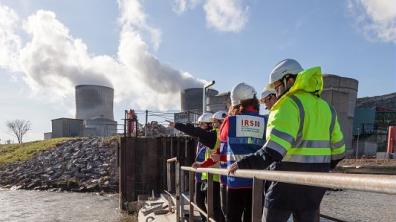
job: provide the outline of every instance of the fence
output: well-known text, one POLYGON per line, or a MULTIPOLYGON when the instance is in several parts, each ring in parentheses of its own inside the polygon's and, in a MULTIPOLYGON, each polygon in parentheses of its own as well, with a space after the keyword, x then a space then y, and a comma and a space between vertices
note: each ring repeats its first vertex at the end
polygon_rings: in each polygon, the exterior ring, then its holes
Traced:
MULTIPOLYGON (((261 221, 263 197, 263 180, 275 181, 294 184, 315 186, 328 188, 343 189, 348 189, 361 191, 391 194, 396 194, 396 176, 363 174, 324 173, 302 172, 274 171, 262 170, 237 170, 233 176, 253 179, 252 204, 252 222, 261 221)), ((175 163, 176 209, 176 221, 181 221, 184 216, 182 209, 186 200, 189 204, 189 221, 193 222, 193 212, 195 208, 206 216, 208 221, 213 221, 213 174, 227 175, 226 169, 206 168, 200 168, 196 169, 180 165, 175 158, 171 161, 166 162, 169 170, 172 163, 175 163), (192 201, 194 194, 194 176, 195 172, 208 172, 207 205, 207 213, 198 208, 192 201), (184 178, 186 173, 188 173, 188 185, 189 197, 182 193, 186 191, 184 178)), ((342 221, 335 218, 327 217, 327 219, 338 221, 342 221)))
POLYGON ((120 205, 121 209, 126 209, 126 203, 129 202, 136 201, 139 195, 151 195, 153 190, 156 195, 157 195, 167 188, 167 175, 173 180, 174 176, 174 171, 168 173, 167 170, 166 160, 171 157, 177 157, 181 164, 188 165, 192 163, 194 159, 196 142, 193 138, 189 137, 121 137, 121 145, 118 153, 119 173, 119 179, 120 205))

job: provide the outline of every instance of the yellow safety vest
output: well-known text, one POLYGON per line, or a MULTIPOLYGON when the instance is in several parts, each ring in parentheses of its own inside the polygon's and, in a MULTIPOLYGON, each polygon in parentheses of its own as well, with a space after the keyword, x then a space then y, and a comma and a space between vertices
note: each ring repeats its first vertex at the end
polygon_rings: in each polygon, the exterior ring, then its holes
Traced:
MULTIPOLYGON (((217 136, 216 137, 216 142, 214 147, 209 147, 209 149, 206 149, 205 156, 205 161, 210 158, 211 154, 218 148, 220 144, 220 140, 217 138, 219 138, 217 134, 219 133, 218 129, 214 129, 214 132, 215 130, 217 136)), ((213 181, 218 182, 220 182, 220 176, 218 175, 213 175, 213 181)), ((202 173, 201 178, 203 180, 207 180, 208 178, 208 177, 207 173, 202 173)), ((218 168, 217 166, 216 168, 218 168)))
POLYGON ((320 67, 313 67, 299 73, 294 84, 287 93, 280 98, 273 106, 269 115, 266 138, 267 140, 266 147, 275 150, 283 156, 283 162, 314 163, 329 163, 333 160, 342 159, 345 155, 345 145, 342 132, 338 121, 335 109, 319 96, 323 89, 323 80, 320 67))

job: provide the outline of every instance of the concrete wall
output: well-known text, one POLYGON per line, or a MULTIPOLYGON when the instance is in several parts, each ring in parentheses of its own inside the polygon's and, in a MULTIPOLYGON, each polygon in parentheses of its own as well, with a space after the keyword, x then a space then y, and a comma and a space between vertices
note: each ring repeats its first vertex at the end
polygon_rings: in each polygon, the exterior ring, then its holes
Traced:
POLYGON ((52 132, 48 132, 44 133, 44 140, 51 139, 52 137, 52 132))
MULTIPOLYGON (((203 105, 203 88, 190 88, 182 91, 181 92, 181 110, 182 112, 189 111, 201 114, 202 113, 203 105)), ((218 91, 213 89, 208 89, 207 93, 207 97, 213 96, 218 94, 218 91)))
POLYGON ((75 87, 76 105, 76 118, 86 120, 90 119, 103 118, 111 120, 114 120, 113 107, 114 90, 111 88, 103 86, 91 85, 80 85, 75 87))
POLYGON ((322 95, 323 98, 331 104, 333 105, 337 112, 339 122, 343 131, 346 145, 347 154, 353 153, 352 146, 352 137, 353 121, 355 110, 358 88, 358 81, 354 79, 337 76, 335 75, 326 74, 323 76, 324 82, 324 89, 322 95))
POLYGON ((59 118, 60 119, 56 119, 52 120, 52 138, 67 137, 75 137, 82 136, 83 134, 83 128, 84 128, 83 124, 83 120, 79 119, 59 118))
POLYGON ((110 120, 101 118, 97 118, 99 119, 95 119, 85 120, 85 127, 92 129, 90 130, 91 132, 93 128, 95 131, 95 136, 112 136, 116 134, 117 130, 117 122, 115 121, 110 120))
POLYGON ((213 113, 219 111, 225 111, 227 112, 231 104, 230 93, 231 92, 226 92, 228 93, 222 93, 214 96, 208 97, 207 104, 208 111, 213 113))

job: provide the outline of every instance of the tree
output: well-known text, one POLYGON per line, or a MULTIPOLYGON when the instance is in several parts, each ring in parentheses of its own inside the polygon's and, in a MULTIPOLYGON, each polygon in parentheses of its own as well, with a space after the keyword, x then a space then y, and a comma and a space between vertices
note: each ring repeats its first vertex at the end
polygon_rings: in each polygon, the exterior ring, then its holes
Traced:
POLYGON ((17 137, 18 143, 22 143, 23 139, 23 136, 31 129, 31 125, 30 121, 26 120, 19 120, 18 119, 11 121, 7 121, 7 124, 6 124, 10 131, 17 137))

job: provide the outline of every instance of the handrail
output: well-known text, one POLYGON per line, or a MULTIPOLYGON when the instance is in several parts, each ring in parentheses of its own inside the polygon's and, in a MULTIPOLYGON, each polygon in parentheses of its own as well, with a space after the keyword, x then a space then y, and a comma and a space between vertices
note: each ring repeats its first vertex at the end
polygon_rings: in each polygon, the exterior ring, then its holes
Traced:
POLYGON ((167 159, 167 163, 176 162, 177 162, 177 157, 172 157, 174 158, 167 159))
MULTIPOLYGON (((396 194, 396 176, 383 175, 361 174, 328 173, 307 172, 285 171, 254 170, 245 170, 239 169, 231 176, 246 178, 255 178, 263 180, 277 181, 282 182, 295 184, 306 185, 330 188, 338 188, 372 192, 390 194, 396 194)), ((205 172, 213 174, 226 175, 227 177, 227 169, 209 168, 197 168, 197 169, 190 167, 182 166, 181 169, 185 171, 198 172, 205 172)))

